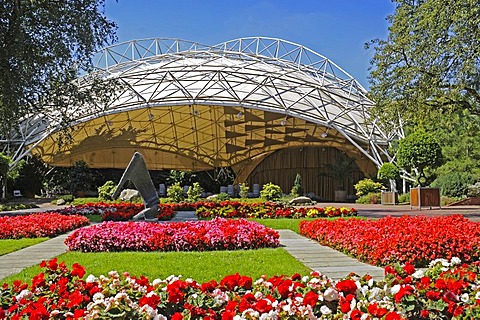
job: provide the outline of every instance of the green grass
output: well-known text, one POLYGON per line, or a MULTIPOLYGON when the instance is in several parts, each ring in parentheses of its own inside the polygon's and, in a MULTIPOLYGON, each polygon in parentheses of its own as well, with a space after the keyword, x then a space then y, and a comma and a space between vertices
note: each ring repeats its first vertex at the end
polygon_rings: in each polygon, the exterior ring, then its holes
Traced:
MULTIPOLYGON (((277 219, 249 219, 257 222, 267 227, 278 230, 279 229, 288 229, 300 234, 299 229, 299 224, 301 220, 311 221, 319 219, 323 219, 334 220, 339 218, 310 218, 296 219, 281 218, 277 219)), ((349 219, 365 219, 367 218, 355 216, 357 217, 349 217, 349 219)))
POLYGON ((102 222, 102 216, 100 215, 86 215, 87 219, 88 218, 90 222, 97 223, 102 222))
MULTIPOLYGON (((107 253, 91 253, 69 252, 58 256, 59 261, 65 261, 69 267, 76 262, 86 267, 87 274, 93 274, 97 276, 102 274, 106 275, 109 271, 114 270, 121 272, 127 271, 133 275, 145 275, 152 281, 156 278, 165 278, 170 275, 181 275, 185 278, 192 278, 200 283, 213 279, 220 280, 226 275, 238 273, 257 279, 264 274, 269 276, 282 274, 291 275, 295 273, 307 275, 311 270, 298 261, 281 248, 270 249, 197 252, 129 252, 107 253)), ((41 271, 39 266, 28 268, 17 274, 0 280, 0 284, 4 282, 10 284, 17 279, 30 282, 33 277, 41 271)))
POLYGON ((1 239, 0 242, 0 256, 16 251, 21 249, 44 241, 50 239, 46 237, 42 238, 33 238, 11 239, 1 239))
POLYGON ((294 231, 294 232, 299 233, 299 227, 298 227, 301 220, 306 220, 310 221, 316 219, 294 219, 281 218, 277 219, 250 219, 257 222, 267 227, 278 230, 279 229, 288 229, 294 231))

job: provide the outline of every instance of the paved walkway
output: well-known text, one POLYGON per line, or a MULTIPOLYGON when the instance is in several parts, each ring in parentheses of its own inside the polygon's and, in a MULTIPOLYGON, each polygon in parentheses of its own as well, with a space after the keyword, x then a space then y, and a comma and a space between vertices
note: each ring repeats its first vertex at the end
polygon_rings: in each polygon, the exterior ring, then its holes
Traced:
MULTIPOLYGON (((352 271, 363 276, 366 272, 378 280, 383 278, 383 269, 371 266, 360 262, 328 247, 322 246, 316 242, 301 236, 290 230, 279 230, 281 245, 293 256, 312 270, 318 271, 334 279, 342 278, 352 271)), ((50 259, 67 251, 67 247, 63 242, 69 234, 65 234, 55 238, 50 239, 46 241, 0 257, 0 279, 15 274, 28 267, 38 265, 41 261, 50 259)), ((179 212, 171 222, 188 221, 197 220, 194 212, 179 212)))

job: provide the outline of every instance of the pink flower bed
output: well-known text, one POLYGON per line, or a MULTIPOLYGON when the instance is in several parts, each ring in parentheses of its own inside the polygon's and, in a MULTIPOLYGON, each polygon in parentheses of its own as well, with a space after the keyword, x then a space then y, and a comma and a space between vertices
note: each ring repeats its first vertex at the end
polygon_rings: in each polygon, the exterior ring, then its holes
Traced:
MULTIPOLYGON (((137 214, 145 208, 144 204, 134 203, 87 203, 87 204, 68 207, 55 211, 64 214, 98 215, 101 215, 103 221, 127 221, 132 219, 137 214)), ((158 213, 157 218, 163 221, 172 219, 175 215, 175 210, 176 206, 172 204, 160 204, 158 208, 158 213)))
POLYGON ((70 250, 77 250, 85 252, 116 251, 194 251, 217 250, 252 249, 279 246, 279 233, 258 223, 242 219, 236 220, 229 220, 218 218, 208 221, 197 221, 170 223, 124 222, 107 222, 74 231, 65 241, 70 250))
POLYGON ((34 213, 36 214, 9 216, 0 216, 0 239, 36 238, 39 237, 54 237, 82 226, 89 225, 89 220, 85 217, 77 215, 70 215, 68 216, 57 213, 34 213))
POLYGON ((301 234, 314 240, 374 265, 385 265, 397 262, 408 262, 418 266, 426 266, 429 261, 440 258, 450 259, 455 256, 467 262, 478 260, 480 252, 480 224, 470 221, 461 215, 455 215, 446 217, 404 216, 400 218, 388 217, 377 220, 363 220, 341 219, 333 221, 320 220, 310 221, 301 221, 299 226, 301 234))
POLYGON ((202 284, 190 279, 184 280, 175 276, 151 281, 144 276, 136 277, 125 273, 121 275, 114 271, 105 276, 96 277, 91 275, 84 279, 85 267, 75 263, 70 271, 65 264, 54 259, 41 264, 42 272, 35 276, 30 284, 17 281, 11 286, 4 284, 0 289, 0 319, 108 319, 122 314, 122 319, 220 319, 224 320, 241 319, 351 319, 355 320, 452 319, 478 319, 480 312, 479 264, 461 265, 458 259, 434 261, 426 271, 417 270, 411 265, 387 267, 385 281, 377 282, 367 276, 351 275, 339 281, 333 281, 315 272, 308 276, 301 275, 268 277, 264 276, 257 280, 237 274, 226 276, 218 282, 213 280, 202 284))

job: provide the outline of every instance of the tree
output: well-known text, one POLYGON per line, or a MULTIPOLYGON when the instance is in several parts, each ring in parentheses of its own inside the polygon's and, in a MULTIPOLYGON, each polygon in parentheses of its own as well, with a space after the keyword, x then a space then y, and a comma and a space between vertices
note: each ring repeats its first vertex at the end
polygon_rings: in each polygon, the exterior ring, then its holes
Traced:
POLYGON ((2 198, 5 198, 6 196, 7 176, 9 168, 9 165, 11 161, 10 157, 7 156, 1 153, 0 154, 0 172, 1 186, 2 198))
POLYGON ((417 131, 400 140, 397 155, 398 165, 406 170, 412 169, 417 171, 417 181, 420 186, 425 182, 425 170, 429 168, 433 169, 439 166, 442 162, 442 157, 441 148, 437 140, 433 136, 422 131, 417 131))
POLYGON ((444 114, 467 109, 473 115, 480 115, 480 33, 480 6, 477 0, 393 0, 396 4, 395 13, 387 18, 390 23, 388 39, 384 40, 376 39, 367 44, 366 48, 373 47, 375 51, 371 64, 371 96, 376 103, 377 114, 386 123, 397 120, 399 116, 404 120, 422 123, 428 111, 437 110, 444 114))
POLYGON ((101 47, 115 40, 116 24, 105 17, 103 11, 105 0, 51 1, 32 1, 10 0, 11 1, 0 1, 0 75, 0 135, 9 138, 22 117, 41 114, 67 127, 72 113, 72 106, 107 101, 112 93, 111 83, 93 76, 89 77, 89 85, 85 86, 77 79, 80 73, 92 71, 92 54, 101 47))

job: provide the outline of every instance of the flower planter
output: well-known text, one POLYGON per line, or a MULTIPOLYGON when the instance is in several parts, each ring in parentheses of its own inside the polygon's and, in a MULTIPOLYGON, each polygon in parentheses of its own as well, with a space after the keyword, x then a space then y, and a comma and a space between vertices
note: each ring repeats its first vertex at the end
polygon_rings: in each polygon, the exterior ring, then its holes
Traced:
POLYGON ((346 202, 347 200, 347 191, 341 190, 336 190, 335 193, 335 202, 346 202))
POLYGON ((433 207, 441 207, 440 200, 440 188, 432 188, 418 187, 410 189, 410 204, 411 208, 416 206, 419 210, 423 207, 429 207, 430 209, 433 207))
POLYGON ((393 205, 398 204, 398 193, 396 192, 392 192, 382 191, 381 194, 381 204, 384 205, 393 205))

